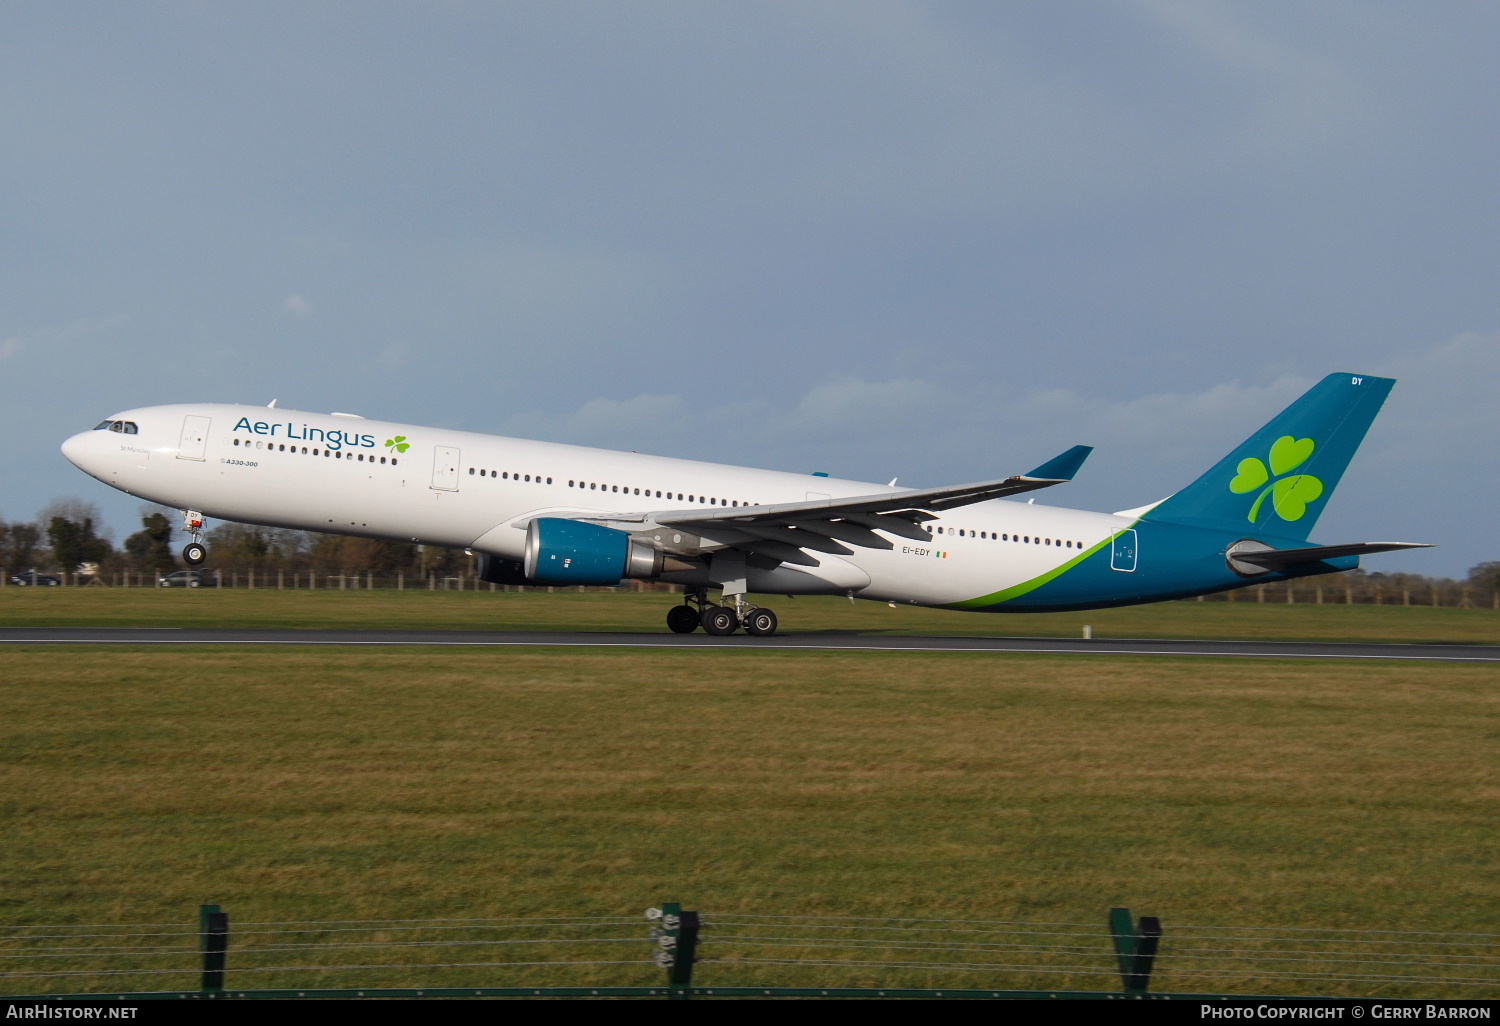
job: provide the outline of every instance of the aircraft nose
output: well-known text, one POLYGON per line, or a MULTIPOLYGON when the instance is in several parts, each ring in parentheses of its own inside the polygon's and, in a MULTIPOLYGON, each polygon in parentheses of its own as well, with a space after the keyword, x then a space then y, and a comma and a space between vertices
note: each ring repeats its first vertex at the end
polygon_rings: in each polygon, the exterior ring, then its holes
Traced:
POLYGON ((65 457, 74 465, 80 469, 86 470, 85 461, 90 448, 89 444, 91 432, 82 432, 67 439, 61 446, 61 450, 65 457))

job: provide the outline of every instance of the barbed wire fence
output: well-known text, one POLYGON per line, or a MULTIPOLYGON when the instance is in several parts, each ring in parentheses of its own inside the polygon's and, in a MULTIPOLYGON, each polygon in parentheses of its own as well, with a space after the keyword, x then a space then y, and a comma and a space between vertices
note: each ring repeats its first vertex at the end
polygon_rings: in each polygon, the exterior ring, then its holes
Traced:
POLYGON ((1172 924, 1117 909, 1098 923, 696 912, 668 903, 639 915, 252 922, 235 923, 217 906, 203 905, 196 930, 189 922, 0 926, 0 997, 219 997, 448 995, 765 996, 1291 997, 1492 998, 1500 993, 1500 934, 1172 924))

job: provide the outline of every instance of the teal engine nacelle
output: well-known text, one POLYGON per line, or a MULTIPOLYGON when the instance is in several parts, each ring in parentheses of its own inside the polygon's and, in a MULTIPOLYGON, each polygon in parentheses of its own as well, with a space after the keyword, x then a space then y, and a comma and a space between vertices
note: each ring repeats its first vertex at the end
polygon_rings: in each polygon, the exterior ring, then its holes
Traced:
POLYGON ((622 531, 574 520, 544 517, 533 520, 528 525, 523 572, 530 580, 546 584, 615 586, 624 578, 653 578, 662 572, 665 558, 662 552, 622 531))

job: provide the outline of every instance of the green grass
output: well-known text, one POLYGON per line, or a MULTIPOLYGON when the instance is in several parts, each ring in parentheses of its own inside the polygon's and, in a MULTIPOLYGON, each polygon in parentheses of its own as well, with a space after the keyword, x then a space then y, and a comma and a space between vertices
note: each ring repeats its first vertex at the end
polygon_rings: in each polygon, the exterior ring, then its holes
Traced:
MULTIPOLYGON (((664 899, 718 913, 931 917, 1101 924, 1111 905, 1162 916, 1169 932, 1155 989, 1348 993, 1351 985, 1230 976, 1186 977, 1169 939, 1184 924, 1494 932, 1500 885, 1494 866, 1500 676, 1486 666, 961 655, 680 651, 203 649, 0 649, 0 924, 193 922, 199 902, 222 902, 237 922, 613 914, 633 917, 664 899)), ((650 966, 598 966, 578 976, 544 968, 231 975, 231 985, 654 983, 650 966)), ((699 982, 1113 988, 1110 978, 781 968, 705 962, 699 982)), ((312 954, 253 956, 238 939, 230 966, 309 964, 312 954)), ((79 989, 77 978, 7 979, 0 992, 79 989)), ((523 601, 453 596, 441 609, 520 609, 523 601)), ((1380 993, 1473 996, 1474 989, 1389 985, 1380 993)), ((606 597, 584 595, 552 608, 604 610, 606 597)), ((146 979, 149 988, 194 986, 186 973, 146 979)), ((378 958, 436 962, 453 956, 416 950, 378 958)), ((645 943, 610 947, 607 957, 645 957, 645 943)), ((439 608, 396 597, 382 608, 439 608)), ((375 957, 355 951, 321 964, 375 957)))
MULTIPOLYGON (((503 592, 199 590, 0 588, 0 626, 110 626, 493 629, 663 632, 666 608, 680 599, 663 592, 503 592)), ((839 631, 869 634, 1078 637, 1087 623, 1099 638, 1188 638, 1500 644, 1500 611, 1486 609, 1237 602, 1175 602, 1078 613, 1001 615, 915 608, 828 598, 763 597, 762 602, 777 609, 783 633, 839 631)))

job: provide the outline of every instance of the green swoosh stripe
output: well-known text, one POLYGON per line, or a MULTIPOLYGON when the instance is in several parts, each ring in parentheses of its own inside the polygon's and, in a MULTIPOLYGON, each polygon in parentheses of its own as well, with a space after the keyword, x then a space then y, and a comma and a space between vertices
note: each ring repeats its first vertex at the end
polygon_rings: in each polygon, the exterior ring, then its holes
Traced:
POLYGON ((1113 533, 1109 537, 1064 563, 1037 577, 1003 590, 987 595, 954 603, 945 604, 942 608, 957 609, 975 609, 1005 602, 1035 590, 1057 578, 1075 566, 1109 545, 1129 527, 1113 533))

